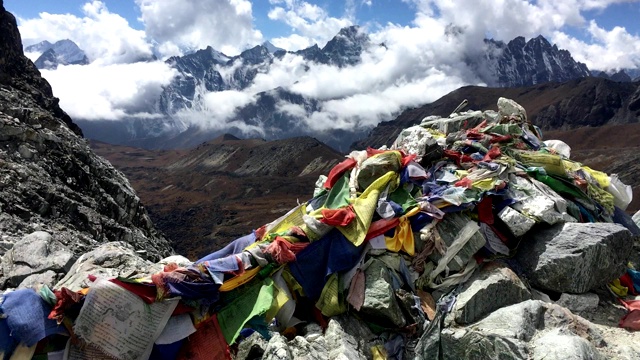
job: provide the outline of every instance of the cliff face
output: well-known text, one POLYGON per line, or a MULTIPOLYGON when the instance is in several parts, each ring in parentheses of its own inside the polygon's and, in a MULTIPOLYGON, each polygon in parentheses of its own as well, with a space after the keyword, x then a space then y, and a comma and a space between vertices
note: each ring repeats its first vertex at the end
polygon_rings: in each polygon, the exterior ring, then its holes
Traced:
POLYGON ((2 1, 0 0, 0 84, 12 87, 27 93, 45 110, 49 111, 56 117, 64 122, 75 134, 82 136, 82 133, 79 127, 73 123, 71 119, 58 105, 58 99, 53 96, 52 90, 48 82, 40 76, 40 73, 32 62, 28 58, 24 56, 20 34, 18 30, 15 18, 12 14, 6 11, 2 1))
POLYGON ((40 230, 51 234, 53 241, 61 243, 76 256, 92 249, 98 244, 110 241, 123 241, 131 244, 143 257, 155 260, 172 252, 168 242, 153 226, 145 209, 126 178, 108 162, 92 152, 78 127, 59 106, 50 86, 42 77, 31 61, 24 56, 15 18, 5 10, 0 0, 0 254, 2 264, 0 271, 0 288, 18 285, 7 281, 10 259, 5 255, 27 234, 40 230))

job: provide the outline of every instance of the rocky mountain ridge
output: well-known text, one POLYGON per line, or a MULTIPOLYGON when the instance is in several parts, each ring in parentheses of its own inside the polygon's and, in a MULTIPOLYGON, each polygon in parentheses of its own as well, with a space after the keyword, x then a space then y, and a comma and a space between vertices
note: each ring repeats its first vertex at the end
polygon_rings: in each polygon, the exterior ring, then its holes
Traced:
POLYGON ((475 66, 479 67, 479 76, 491 87, 519 87, 528 86, 550 82, 563 82, 579 78, 590 76, 590 72, 586 65, 575 61, 567 50, 559 49, 555 44, 551 45, 546 38, 541 35, 527 41, 520 36, 506 43, 490 39, 485 41, 485 55, 475 66), (487 69, 489 75, 485 72, 480 69, 487 69))
MULTIPOLYGON (((149 148, 164 148, 189 147, 228 132, 243 138, 260 137, 270 140, 306 135, 314 136, 340 151, 348 151, 344 145, 362 137, 370 129, 358 126, 354 129, 318 131, 310 130, 301 117, 309 117, 323 107, 323 101, 295 93, 285 88, 271 89, 254 94, 255 101, 236 109, 233 120, 237 120, 246 125, 241 129, 236 127, 209 129, 204 126, 190 124, 184 117, 197 116, 211 106, 205 99, 208 93, 229 90, 245 91, 252 85, 257 75, 269 73, 274 61, 284 56, 288 52, 276 51, 263 45, 259 45, 231 58, 210 47, 182 56, 171 57, 166 63, 178 71, 178 75, 164 90, 157 102, 149 112, 162 114, 158 119, 125 119, 119 122, 107 121, 79 121, 89 137, 100 141, 149 148), (304 114, 293 114, 283 109, 290 107, 304 108, 304 114), (262 129, 253 131, 246 128, 262 129)), ((568 52, 551 45, 544 37, 540 36, 527 41, 521 36, 507 43, 491 40, 485 40, 482 54, 469 54, 467 63, 475 72, 475 82, 479 79, 494 87, 527 86, 547 82, 559 82, 589 76, 590 72, 585 65, 575 61, 568 52)), ((360 63, 363 52, 385 44, 374 44, 363 30, 357 26, 345 27, 322 48, 317 45, 291 53, 301 56, 308 65, 319 64, 341 68, 353 66, 360 63)))
POLYGON ((23 50, 26 52, 36 52, 42 54, 33 62, 38 69, 55 69, 60 65, 86 65, 90 62, 84 51, 77 46, 74 42, 68 39, 60 40, 52 44, 46 40, 36 44, 28 46, 23 50))
POLYGON ((172 250, 164 236, 155 229, 139 199, 124 176, 105 160, 92 152, 78 127, 58 105, 58 99, 53 97, 51 89, 30 60, 24 56, 19 33, 14 16, 6 11, 0 0, 0 179, 0 258, 0 288, 19 286, 23 282, 34 281, 34 277, 46 276, 50 282, 63 275, 70 260, 102 243, 114 240, 128 243, 145 258, 155 260, 170 254, 172 250), (14 248, 15 244, 34 231, 43 233, 31 239, 27 248, 14 248), (36 259, 26 260, 25 256, 61 259, 57 264, 45 263, 36 259))

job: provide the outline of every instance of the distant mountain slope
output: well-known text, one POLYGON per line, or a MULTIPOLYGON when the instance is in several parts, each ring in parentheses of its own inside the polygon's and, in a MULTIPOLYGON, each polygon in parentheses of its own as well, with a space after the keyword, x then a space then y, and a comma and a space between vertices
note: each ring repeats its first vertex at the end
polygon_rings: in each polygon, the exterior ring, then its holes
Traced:
MULTIPOLYGON (((151 148, 189 147, 228 132, 241 137, 262 137, 271 140, 307 135, 316 137, 339 151, 347 151, 347 145, 362 137, 370 130, 370 126, 355 126, 351 129, 329 130, 319 133, 308 124, 332 99, 321 99, 303 95, 286 86, 256 90, 252 88, 260 74, 269 74, 276 62, 288 53, 274 47, 268 42, 244 51, 236 56, 228 56, 210 47, 189 54, 168 59, 167 63, 177 71, 177 75, 147 111, 160 114, 156 119, 126 119, 121 122, 106 121, 91 123, 79 120, 88 137, 102 141, 151 148), (214 119, 215 126, 207 124, 214 115, 217 105, 208 94, 222 91, 243 92, 248 101, 243 105, 238 105, 225 125, 214 119)), ((490 86, 503 87, 525 86, 549 82, 559 82, 589 76, 590 72, 585 65, 575 61, 568 52, 550 44, 544 37, 540 36, 526 41, 521 36, 507 43, 491 40, 484 41, 479 52, 469 53, 466 61, 470 70, 468 84, 483 81, 490 86)), ((360 63, 364 52, 383 48, 385 44, 374 44, 364 30, 356 26, 344 28, 322 48, 317 45, 291 53, 303 57, 301 71, 306 74, 312 67, 320 65, 341 68, 353 67, 360 63)), ((330 121, 341 122, 340 115, 336 115, 330 121)))
POLYGON ((209 253, 239 236, 244 235, 288 211, 298 203, 312 197, 311 189, 319 175, 328 173, 331 168, 342 159, 342 155, 309 136, 276 141, 266 141, 258 139, 241 140, 231 135, 225 135, 190 150, 147 150, 96 142, 92 142, 93 150, 110 160, 115 166, 126 174, 148 209, 155 224, 170 237, 177 252, 194 259, 209 253), (305 199, 297 197, 306 193, 305 199))
POLYGON ((55 69, 60 65, 84 65, 89 64, 89 60, 85 53, 71 40, 66 39, 58 41, 53 44, 45 40, 37 44, 32 45, 25 48, 25 51, 30 52, 38 52, 42 54, 34 63, 38 69, 55 69))
POLYGON ((502 87, 517 87, 534 85, 549 82, 562 82, 578 78, 590 76, 590 72, 586 65, 575 61, 567 50, 558 49, 556 45, 552 45, 541 35, 527 41, 522 37, 517 37, 505 44, 503 41, 485 40, 485 55, 478 63, 478 73, 489 86, 502 87), (487 73, 481 70, 486 69, 487 73))
POLYGON ((425 117, 431 115, 447 116, 466 98, 469 103, 466 109, 497 109, 496 102, 499 97, 511 98, 524 106, 530 119, 543 130, 562 129, 570 129, 586 126, 601 126, 607 124, 621 124, 638 122, 640 118, 640 83, 618 82, 600 78, 588 77, 561 83, 547 83, 523 88, 491 88, 472 86, 463 87, 444 96, 433 103, 405 111, 394 120, 381 123, 369 133, 367 137, 354 143, 352 147, 359 148, 366 146, 379 146, 393 142, 400 130, 409 126, 417 124, 425 117))

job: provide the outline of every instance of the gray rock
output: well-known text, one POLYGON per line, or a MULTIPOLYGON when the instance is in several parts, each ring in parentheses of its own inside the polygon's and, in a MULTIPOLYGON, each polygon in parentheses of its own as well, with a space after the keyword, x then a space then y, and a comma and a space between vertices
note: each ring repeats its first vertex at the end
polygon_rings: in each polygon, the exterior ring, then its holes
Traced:
POLYGON ((254 332, 247 338, 240 342, 238 346, 238 350, 234 358, 236 360, 254 360, 261 359, 264 354, 268 344, 265 340, 258 332, 254 332))
MULTIPOLYGON (((439 234, 445 243, 447 247, 451 246, 461 230, 471 219, 466 215, 459 213, 450 213, 437 223, 436 228, 439 234)), ((465 245, 453 258, 447 265, 450 272, 457 272, 465 268, 467 264, 473 256, 479 250, 485 245, 486 240, 480 232, 476 231, 465 245)), ((436 265, 442 257, 436 250, 429 257, 436 265)))
POLYGON ((323 335, 323 331, 320 325, 316 323, 312 322, 311 323, 307 323, 303 328, 302 333, 303 336, 307 337, 319 335, 321 336, 323 335))
POLYGON ((314 335, 302 337, 303 336, 296 336, 289 344, 289 345, 293 359, 300 360, 328 360, 328 348, 324 337, 317 334, 314 337, 314 335))
POLYGON ((131 245, 123 242, 110 242, 100 246, 95 250, 81 256, 71 268, 64 278, 54 286, 57 289, 66 287, 73 291, 76 291, 86 287, 90 287, 90 283, 88 279, 88 275, 94 275, 98 277, 110 278, 119 276, 126 277, 138 274, 147 274, 152 265, 149 261, 143 259, 136 253, 131 245))
POLYGON ((360 310, 360 313, 370 318, 374 322, 380 323, 381 326, 398 327, 402 327, 406 323, 396 299, 391 283, 389 271, 384 263, 376 259, 372 259, 371 263, 365 271, 365 293, 364 302, 360 310))
POLYGON ((510 269, 506 266, 494 263, 490 263, 481 270, 472 276, 463 286, 455 304, 452 314, 456 323, 461 324, 467 324, 472 323, 500 308, 527 300, 531 299, 530 293, 517 275, 510 269))
POLYGON ((442 359, 447 360, 472 359, 513 360, 528 360, 529 358, 526 343, 520 339, 507 337, 498 336, 491 334, 486 335, 480 332, 446 329, 442 331, 441 339, 442 347, 442 359))
MULTIPOLYGON (((4 241, 0 241, 0 256, 3 256, 6 252, 12 248, 14 244, 9 242, 4 241)), ((0 210, 1 212, 1 208, 0 210)))
POLYGON ((532 299, 534 300, 538 300, 549 303, 553 303, 553 301, 547 294, 536 289, 531 289, 532 299))
MULTIPOLYGON (((566 336, 573 336, 583 339, 594 348, 601 347, 605 345, 602 335, 596 327, 586 320, 557 305, 535 300, 528 300, 521 303, 502 308, 492 313, 477 323, 460 328, 447 328, 442 331, 441 341, 444 359, 529 359, 536 354, 536 344, 535 340, 544 337, 549 333, 556 334, 555 330, 566 336)), ((584 347, 582 341, 574 341, 579 347, 584 347)), ((539 349, 539 354, 544 353, 539 349)))
POLYGON ((18 288, 31 288, 35 289, 38 285, 45 285, 52 289, 62 275, 50 270, 45 271, 47 272, 35 274, 30 275, 21 282, 18 288))
POLYGON ((286 338, 278 333, 275 333, 268 343, 264 354, 262 358, 264 360, 293 360, 291 352, 288 345, 287 346, 286 338))
POLYGON ((578 293, 583 293, 607 284, 624 273, 632 249, 633 241, 631 233, 625 228, 617 224, 607 223, 567 223, 563 225, 558 224, 544 230, 528 234, 522 242, 517 257, 530 283, 538 288, 557 292, 578 293))
POLYGON ((535 224, 534 220, 507 206, 502 210, 498 213, 498 217, 505 223, 514 236, 519 237, 523 235, 531 229, 535 224))
POLYGON ((341 322, 333 318, 329 322, 329 323, 325 333, 326 349, 328 353, 328 359, 332 360, 336 359, 363 360, 367 359, 361 343, 354 337, 354 333, 346 331, 341 322))
POLYGON ((532 347, 534 360, 580 360, 584 359, 595 360, 602 359, 602 357, 594 345, 585 339, 575 335, 565 334, 559 329, 555 329, 546 333, 533 341, 532 347))
POLYGON ((599 298, 597 294, 593 293, 578 294, 574 294, 562 293, 556 304, 566 308, 573 312, 579 313, 584 312, 595 311, 598 307, 599 302, 599 298))
POLYGON ((73 253, 61 243, 53 239, 49 233, 41 231, 36 231, 24 237, 13 246, 2 258, 1 266, 2 268, 2 276, 0 276, 0 288, 5 287, 16 287, 30 275, 41 274, 51 270, 54 273, 67 273, 73 262, 73 253))
POLYGON ((516 116, 523 120, 527 120, 526 110, 519 104, 513 100, 502 97, 499 97, 497 104, 498 108, 498 112, 500 116, 516 116))
POLYGON ((633 344, 635 345, 624 345, 619 347, 617 357, 620 360, 633 360, 640 359, 640 346, 633 344))
POLYGON ((355 336, 363 342, 363 344, 371 342, 378 337, 371 331, 370 327, 361 320, 353 316, 345 315, 344 314, 331 318, 338 323, 340 329, 347 333, 355 336))
POLYGON ((456 132, 464 128, 472 128, 480 124, 484 119, 483 113, 480 111, 468 111, 457 114, 452 114, 452 116, 448 118, 427 118, 423 119, 420 125, 422 127, 435 129, 446 134, 456 132))
POLYGON ((640 211, 639 209, 632 217, 632 219, 637 226, 640 227, 640 211))

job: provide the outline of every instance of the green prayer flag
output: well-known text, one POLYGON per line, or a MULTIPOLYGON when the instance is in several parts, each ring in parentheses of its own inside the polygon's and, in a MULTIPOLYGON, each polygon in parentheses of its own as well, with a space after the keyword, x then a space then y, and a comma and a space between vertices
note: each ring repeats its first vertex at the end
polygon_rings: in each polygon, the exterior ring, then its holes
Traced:
POLYGON ((265 314, 271 306, 273 302, 275 290, 274 284, 272 278, 266 278, 261 282, 257 282, 241 296, 234 300, 218 312, 218 321, 222 332, 225 339, 228 344, 233 344, 240 332, 248 321, 255 316, 265 314))

